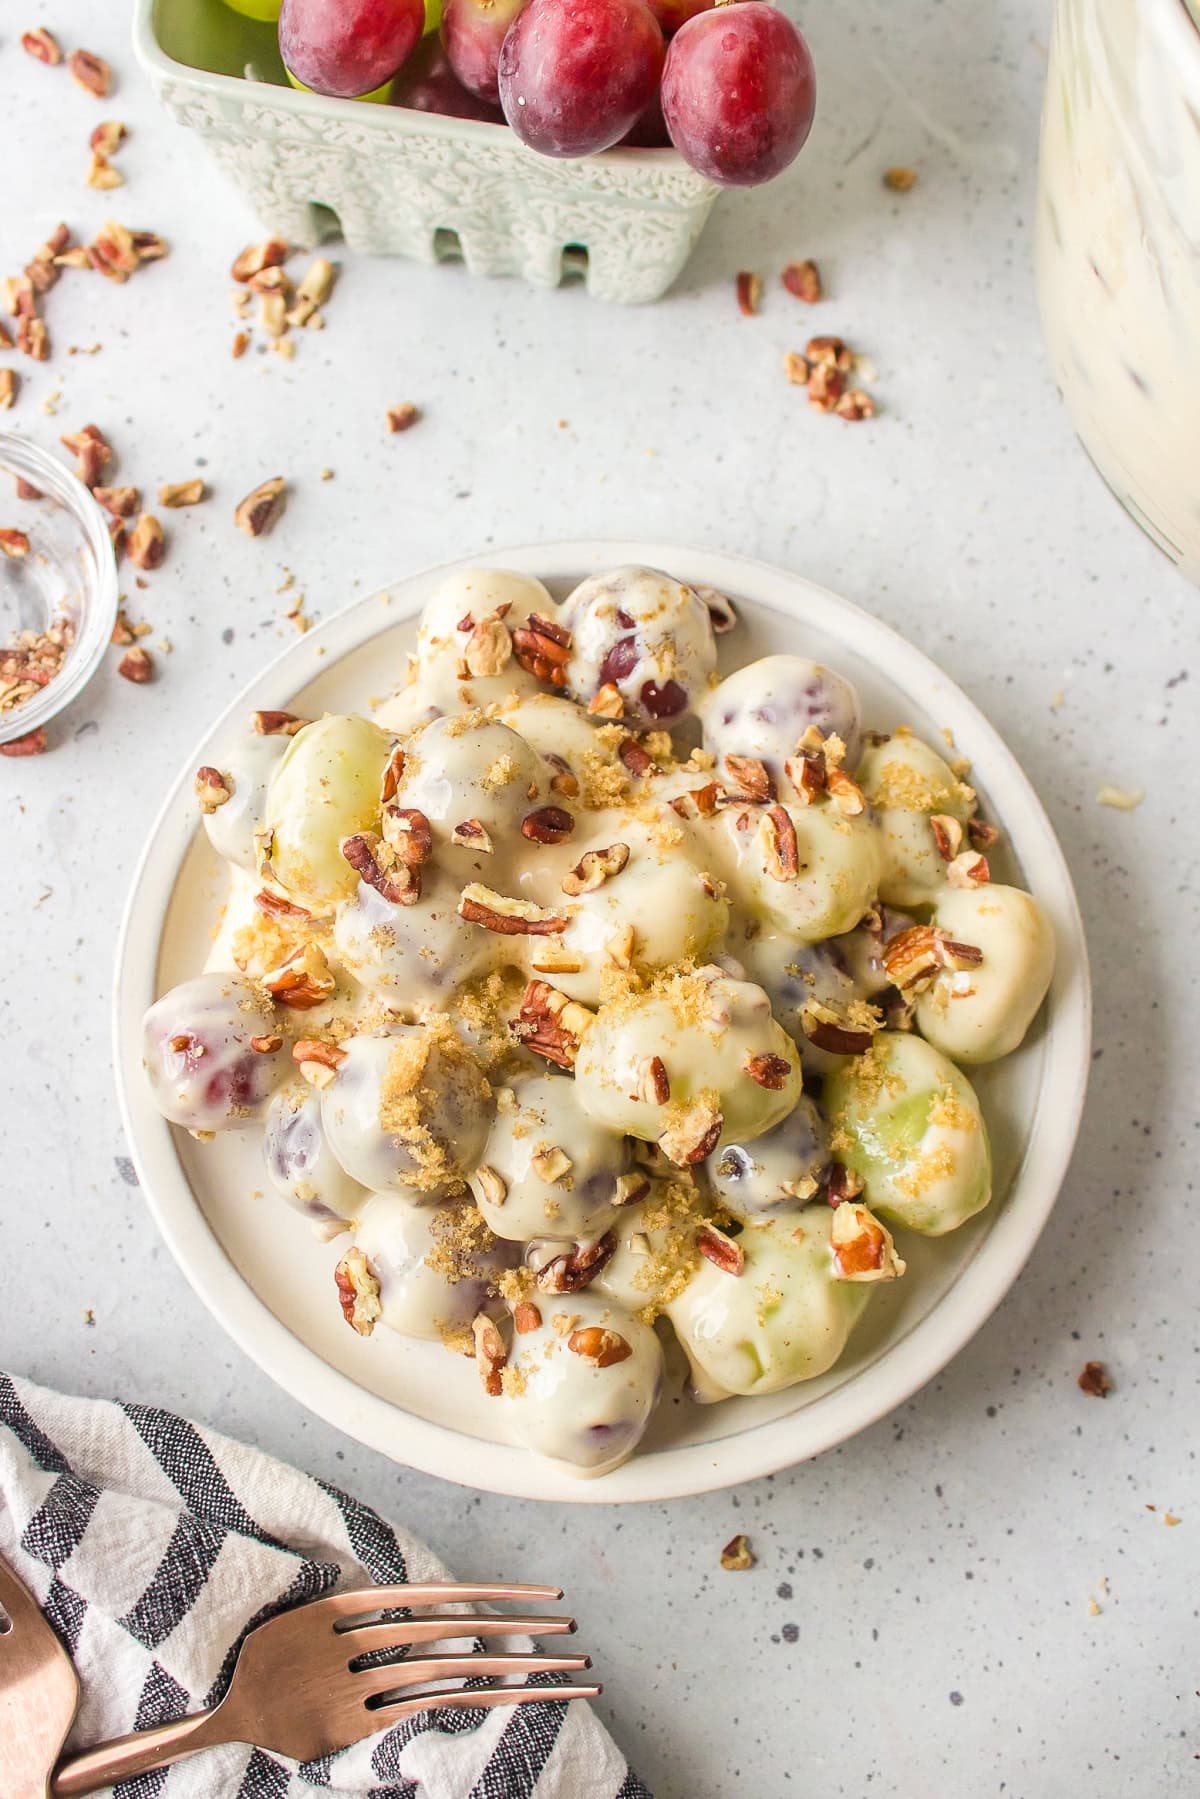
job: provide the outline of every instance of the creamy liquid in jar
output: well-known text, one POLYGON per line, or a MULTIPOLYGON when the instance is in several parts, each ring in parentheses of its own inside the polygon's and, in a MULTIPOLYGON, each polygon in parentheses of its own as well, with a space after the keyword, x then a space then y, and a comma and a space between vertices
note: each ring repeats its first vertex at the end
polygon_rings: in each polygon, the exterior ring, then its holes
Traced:
POLYGON ((1044 330, 1056 377, 1081 440, 1105 479, 1132 515, 1193 581, 1200 583, 1200 32, 1189 9, 1200 0, 1058 0, 1043 114, 1037 236, 1038 282, 1044 330))

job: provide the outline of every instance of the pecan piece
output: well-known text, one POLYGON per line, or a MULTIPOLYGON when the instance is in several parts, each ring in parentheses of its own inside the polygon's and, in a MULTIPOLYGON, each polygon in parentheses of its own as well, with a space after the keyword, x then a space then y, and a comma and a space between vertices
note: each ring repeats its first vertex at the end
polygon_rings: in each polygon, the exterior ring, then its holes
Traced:
POLYGON ((319 945, 310 942, 279 966, 263 975, 262 986, 275 1002, 294 1010, 309 1010, 325 1002, 336 990, 336 980, 319 945))
POLYGON ((834 410, 838 416, 851 422, 857 422, 875 417, 876 403, 865 389, 855 387, 847 390, 838 397, 834 410))
POLYGON ((749 1546, 748 1539, 743 1533, 739 1533, 724 1546, 720 1553, 720 1566, 725 1571, 744 1571, 755 1565, 756 1558, 749 1546))
POLYGON ((572 1159, 561 1146, 552 1144, 542 1144, 531 1154, 531 1167, 539 1179, 548 1185, 558 1184, 569 1174, 573 1165, 572 1159))
POLYGON ((287 484, 284 477, 273 477, 262 483, 245 496, 235 509, 234 515, 237 526, 255 539, 269 532, 286 508, 287 484))
POLYGON ((807 388, 809 404, 816 409, 828 413, 835 410, 845 391, 846 377, 831 360, 817 362, 811 369, 807 388))
POLYGON ((624 699, 618 688, 612 683, 604 683, 588 703, 586 708, 589 715, 615 720, 623 718, 625 709, 624 699))
POLYGON ((642 744, 632 737, 626 737, 621 743, 618 749, 618 756, 624 767, 636 777, 641 778, 650 776, 658 772, 652 757, 642 744))
POLYGON ((829 1166, 826 1179, 827 1199, 830 1206, 835 1207, 855 1198, 863 1192, 865 1183, 857 1171, 849 1168, 840 1161, 832 1161, 829 1166))
POLYGON ((11 560, 22 560, 28 555, 30 548, 30 540, 25 532, 16 528, 0 528, 0 553, 11 560))
POLYGON ((929 823, 939 855, 947 863, 951 862, 958 853, 963 842, 963 829, 959 821, 951 815, 934 814, 929 817, 929 823))
POLYGON ((619 1175, 616 1179, 612 1201, 613 1205, 620 1207, 639 1203, 649 1195, 651 1188, 649 1177, 635 1172, 619 1175))
POLYGON ((905 929, 890 939, 884 948, 882 958, 884 970, 892 984, 903 993, 919 991, 929 983, 941 968, 957 971, 979 966, 984 958, 979 947, 953 940, 935 926, 917 925, 905 929))
POLYGON ((597 890, 607 880, 620 873, 628 863, 630 854, 629 845, 617 842, 602 850, 587 851, 573 869, 564 875, 560 884, 563 892, 572 897, 597 890))
POLYGON ((335 1078, 347 1055, 345 1049, 325 1040, 313 1038, 299 1038, 292 1045, 292 1055, 302 1074, 312 1085, 323 1087, 335 1078))
MULTIPOLYGON (((89 144, 92 151, 103 157, 108 157, 115 153, 127 136, 127 127, 121 121, 103 121, 94 128, 90 135, 89 144)), ((57 248, 65 248, 65 244, 57 248)))
POLYGON ((184 482, 170 483, 159 486, 158 497, 160 504, 169 509, 173 509, 195 505, 203 501, 206 496, 205 481, 201 478, 195 478, 184 482))
POLYGON ((407 869, 416 871, 427 863, 432 853, 433 844, 431 824, 424 812, 415 808, 402 808, 389 803, 382 809, 382 837, 407 869))
POLYGON ((576 822, 573 814, 564 808, 552 805, 546 805, 533 810, 522 819, 521 833, 529 841, 545 845, 557 844, 566 840, 574 831, 576 822))
POLYGON ((520 665, 538 679, 558 688, 566 686, 566 665, 570 657, 571 633, 555 621, 531 612, 524 627, 516 627, 511 634, 513 654, 520 665))
POLYGON ((1081 1391, 1090 1396, 1105 1398, 1112 1389, 1113 1383, 1104 1365, 1100 1361, 1089 1360, 1077 1378, 1077 1384, 1081 1391))
POLYGON ((112 459, 112 449, 104 435, 95 425, 88 424, 81 431, 60 435, 60 441, 77 459, 76 474, 86 487, 93 488, 99 484, 103 471, 112 459))
POLYGON ((475 1177, 486 1202, 494 1206, 502 1206, 507 1198, 508 1190, 507 1183, 497 1170, 485 1164, 478 1167, 475 1177))
POLYGON ((230 799, 232 792, 230 778, 211 765, 203 765, 198 769, 193 787, 202 814, 211 815, 230 799))
POLYGON ((463 651, 463 662, 468 677, 482 679, 499 675, 508 664, 512 656, 512 638, 500 614, 493 613, 473 625, 463 651))
POLYGON ((134 486, 95 486, 92 490, 93 496, 99 504, 115 518, 127 518, 137 512, 140 502, 140 491, 134 486))
POLYGON ((910 191, 916 185, 918 178, 917 170, 909 166, 897 166, 886 169, 883 175, 883 183, 890 191, 902 193, 910 191))
POLYGON ((953 887, 966 890, 973 890, 990 882, 990 870, 986 858, 976 850, 963 852, 949 860, 946 871, 947 881, 953 887))
POLYGON ((897 1253, 889 1231, 867 1208, 846 1200, 837 1205, 831 1223, 830 1241, 837 1278, 850 1282, 876 1282, 899 1278, 904 1274, 906 1265, 897 1253))
POLYGON ((457 909, 459 915, 467 921, 502 935, 553 935, 565 930, 568 920, 530 902, 499 894, 479 883, 472 883, 462 890, 457 909))
POLYGON ((264 915, 278 919, 308 920, 313 916, 309 910, 268 889, 264 888, 255 894, 253 903, 264 915))
POLYGON ((830 796, 839 811, 848 816, 858 816, 864 812, 866 804, 865 795, 856 782, 839 767, 827 767, 827 787, 830 796))
POLYGON ((967 823, 967 832, 972 846, 979 851, 985 851, 995 845, 999 840, 1000 834, 999 828, 974 815, 967 823))
POLYGON ((517 1015, 510 1027, 515 1038, 533 1053, 568 1070, 574 1066, 579 1046, 595 1015, 589 1009, 542 980, 530 980, 525 988, 517 1015))
POLYGON ((283 1036, 277 1032, 266 1035, 258 1035, 250 1038, 250 1047, 255 1053, 266 1054, 276 1053, 283 1045, 283 1036))
POLYGON ((689 818, 695 816, 707 818, 713 816, 719 808, 723 791, 719 784, 714 781, 680 795, 670 802, 672 808, 680 817, 689 818))
POLYGON ((361 1336, 369 1336, 381 1315, 380 1283, 370 1268, 364 1252, 356 1247, 337 1263, 334 1273, 334 1278, 343 1315, 350 1326, 361 1336))
POLYGON ((638 1068, 636 1097, 645 1103, 663 1105, 670 1103, 671 1087, 667 1070, 661 1057, 655 1055, 643 1059, 638 1068))
POLYGON ((381 779, 381 804, 385 804, 395 797, 404 770, 406 758, 404 750, 396 744, 392 749, 381 779))
POLYGON ((421 888, 419 871, 406 866, 391 847, 373 832, 364 832, 342 840, 341 854, 363 881, 378 892, 386 901, 411 907, 419 901, 421 888))
POLYGON ((124 184, 124 177, 119 170, 112 166, 107 157, 98 152, 93 152, 86 177, 86 183, 90 188, 101 191, 109 191, 124 184))
POLYGON ((499 1396, 503 1390, 501 1375, 507 1359, 502 1337, 495 1323, 485 1313, 479 1313, 473 1321, 472 1330, 474 1340, 476 1364, 486 1393, 490 1396, 499 1396))
POLYGON ((775 798, 774 783, 765 765, 760 759, 734 754, 726 754, 723 759, 728 781, 729 790, 738 798, 753 803, 765 803, 775 798))
POLYGON ((117 666, 118 674, 136 684, 146 684, 152 679, 154 671, 153 659, 148 651, 140 645, 136 645, 126 651, 117 666))
POLYGON ((555 1256, 540 1268, 536 1276, 537 1285, 542 1292, 558 1295, 580 1291, 589 1285, 604 1268, 616 1249, 616 1233, 608 1232, 591 1244, 579 1245, 568 1252, 555 1256))
POLYGON ((386 417, 389 434, 396 434, 405 432, 418 422, 421 413, 413 402, 405 402, 387 409, 386 417))
POLYGON ((797 298, 809 304, 816 304, 824 298, 823 286, 818 266, 812 259, 805 260, 787 265, 782 272, 781 281, 786 290, 797 298))
POLYGON ((566 1341, 569 1350, 600 1369, 620 1363, 632 1355, 632 1348, 625 1338, 615 1331, 597 1326, 591 1326, 573 1331, 566 1341))
POLYGON ((50 347, 48 332, 43 321, 37 316, 21 315, 18 322, 17 341, 18 348, 33 361, 44 362, 49 359, 50 347))
POLYGON ((76 49, 67 57, 67 68, 73 79, 87 91, 99 98, 107 97, 111 87, 111 69, 104 59, 85 49, 76 49))
POLYGON ((723 1118, 711 1096, 701 1095, 689 1105, 680 1108, 677 1116, 671 1120, 659 1138, 659 1147, 676 1166, 690 1167, 704 1160, 715 1149, 723 1128, 723 1118))
POLYGON ((134 565, 148 572, 161 566, 165 556, 165 537, 160 523, 154 515, 141 513, 127 541, 127 554, 134 565))
POLYGON ((762 282, 759 275, 750 271, 739 271, 735 279, 735 291, 739 310, 745 316, 752 316, 759 311, 762 289, 762 282))
POLYGON ((828 787, 829 773, 824 749, 809 747, 802 744, 797 746, 796 753, 785 762, 785 771, 804 805, 812 803, 828 787))
POLYGON ((15 402, 18 385, 18 377, 13 369, 3 368, 0 372, 0 410, 7 410, 12 408, 15 402))
POLYGON ((494 846, 490 835, 478 819, 468 819, 460 822, 452 829, 451 842, 459 847, 463 847, 485 854, 493 854, 494 846))
POLYGON ((38 27, 23 32, 20 40, 22 47, 30 56, 48 66, 56 66, 62 62, 62 53, 59 44, 51 32, 44 28, 38 27))
POLYGON ((799 855, 795 826, 785 806, 774 804, 766 812, 766 873, 779 882, 787 882, 797 879, 799 872, 799 855))
POLYGON ((759 1085, 765 1089, 775 1091, 781 1090, 792 1071, 791 1064, 785 1057, 768 1053, 749 1055, 744 1064, 745 1072, 759 1085))
POLYGON ((0 756, 18 758, 45 753, 48 747, 46 732, 44 727, 39 727, 34 730, 0 744, 0 756))
POLYGON ((745 1253, 738 1241, 709 1222, 704 1222, 697 1228, 696 1245, 701 1254, 723 1272, 735 1277, 743 1274, 745 1266, 745 1253))
POLYGON ((261 244, 248 246, 237 257, 231 267, 231 278, 240 283, 248 283, 250 277, 266 268, 279 265, 286 261, 289 253, 289 247, 285 240, 272 238, 261 244))
POLYGON ((868 1028, 851 1025, 834 1009, 815 999, 810 999, 805 1003, 800 1016, 800 1024, 806 1039, 819 1049, 838 1055, 858 1055, 870 1049, 874 1033, 868 1028))
POLYGON ((818 335, 810 339, 806 346, 806 354, 811 363, 819 367, 831 365, 843 374, 850 372, 854 363, 853 353, 840 337, 833 335, 818 335))
POLYGON ((515 1307, 513 1311, 514 1328, 517 1334, 528 1334, 540 1328, 542 1323, 542 1313, 536 1304, 529 1300, 522 1300, 515 1307))
POLYGON ((289 712, 277 710, 259 710, 252 714, 252 725, 256 734, 265 736, 278 735, 294 736, 311 721, 289 712))

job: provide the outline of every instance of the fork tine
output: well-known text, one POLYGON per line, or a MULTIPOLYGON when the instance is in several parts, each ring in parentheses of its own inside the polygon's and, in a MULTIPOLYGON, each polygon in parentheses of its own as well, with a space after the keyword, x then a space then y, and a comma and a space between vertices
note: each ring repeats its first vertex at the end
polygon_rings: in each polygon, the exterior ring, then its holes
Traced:
POLYGON ((574 1634, 576 1627, 575 1620, 568 1617, 545 1617, 511 1614, 496 1616, 439 1614, 435 1616, 398 1620, 372 1620, 338 1631, 338 1638, 349 1656, 360 1656, 366 1653, 420 1643, 524 1634, 534 1636, 574 1634))
POLYGON ((531 1585, 471 1584, 443 1582, 410 1585, 398 1584, 377 1586, 328 1596, 309 1602, 312 1611, 334 1621, 364 1616, 386 1609, 422 1607, 454 1603, 509 1601, 560 1601, 564 1595, 558 1587, 531 1585))
POLYGON ((585 1655, 552 1656, 518 1653, 494 1653, 469 1656, 428 1657, 354 1671, 351 1684, 367 1698, 404 1688, 448 1680, 481 1676, 554 1672, 581 1672, 591 1666, 591 1658, 585 1655))
POLYGON ((369 1715, 379 1721, 374 1728, 381 1729, 392 1723, 424 1711, 448 1708, 457 1709, 476 1707, 487 1709, 499 1706, 551 1701, 560 1702, 598 1697, 603 1691, 601 1684, 495 1688, 472 1691, 458 1690, 441 1694, 415 1695, 396 1702, 383 1703, 371 1708, 369 1715))

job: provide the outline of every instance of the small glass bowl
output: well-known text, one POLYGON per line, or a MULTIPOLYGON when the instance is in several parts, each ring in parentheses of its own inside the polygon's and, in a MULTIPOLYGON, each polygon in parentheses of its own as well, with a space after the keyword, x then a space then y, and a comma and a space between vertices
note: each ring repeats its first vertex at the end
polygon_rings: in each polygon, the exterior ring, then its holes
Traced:
POLYGON ((57 673, 41 691, 8 710, 0 710, 0 744, 42 727, 78 695, 100 665, 112 635, 118 608, 117 568, 106 517, 83 484, 56 460, 20 436, 0 433, 0 528, 17 528, 29 537, 29 554, 15 559, 0 552, 0 650, 26 630, 40 633, 66 618, 75 634, 57 673), (18 498, 18 479, 38 490, 39 499, 18 498))

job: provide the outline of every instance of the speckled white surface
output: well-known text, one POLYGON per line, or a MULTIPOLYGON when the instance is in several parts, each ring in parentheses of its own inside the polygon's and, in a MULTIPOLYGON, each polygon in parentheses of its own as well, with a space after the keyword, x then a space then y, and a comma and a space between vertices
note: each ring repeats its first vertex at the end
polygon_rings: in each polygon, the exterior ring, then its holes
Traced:
POLYGON ((174 644, 153 687, 133 688, 107 670, 54 731, 54 754, 0 765, 6 950, 0 1016, 5 1065, 1 1364, 60 1387, 175 1406, 339 1481, 422 1532, 462 1573, 562 1581, 608 1687, 602 1706, 659 1799, 952 1793, 1154 1799, 1192 1790, 1200 1747, 1197 1634, 1196 1006, 1197 597, 1121 515, 1077 449, 1047 377, 1033 306, 1029 230, 1047 7, 1032 0, 874 0, 807 11, 822 87, 819 123, 801 165, 773 189, 724 201, 674 297, 649 311, 601 310, 581 293, 472 283, 460 269, 346 262, 324 336, 303 332, 294 363, 256 353, 231 363, 227 263, 256 228, 189 138, 161 119, 133 68, 118 7, 67 0, 43 21, 113 60, 121 87, 105 107, 20 53, 15 14, 0 23, 0 271, 16 271, 60 215, 87 233, 109 214, 170 237, 173 256, 122 288, 74 273, 48 298, 55 359, 26 378, 11 424, 41 441, 94 419, 119 447, 123 478, 148 487, 203 471, 215 498, 196 511, 168 515, 169 560, 128 603, 174 644), (482 1498, 396 1468, 307 1417, 225 1343, 160 1245, 127 1170, 111 1089, 108 1040, 110 958, 128 873, 169 775, 215 709, 287 639, 296 592, 319 615, 419 564, 504 542, 609 533, 651 535, 738 550, 800 568, 877 611, 945 664, 1020 751, 1064 839, 1087 918, 1097 985, 1096 1061, 1082 1144, 1053 1222, 1015 1292, 950 1370, 900 1413, 829 1457, 741 1491, 660 1508, 582 1513, 482 1498), (839 330, 874 358, 883 415, 858 428, 812 414, 779 366, 813 329, 839 330), (285 521, 258 544, 233 529, 232 504, 260 478, 282 471, 296 487, 285 521), (102 196, 84 187, 88 131, 104 115, 128 121, 124 189, 102 196), (777 287, 777 269, 795 255, 819 258, 832 299, 810 314, 777 287), (739 267, 768 277, 763 315, 740 318, 731 291, 739 267), (1074 1378, 1091 1355, 1110 1365, 1117 1387, 1104 1403, 1082 1396, 1074 1378), (759 1557, 750 1573, 721 1573, 718 1548, 744 1528, 759 1557), (426 411, 418 430, 389 439, 382 409, 410 398, 426 411), (1103 781, 1147 790, 1136 813, 1096 805, 1103 781), (909 196, 885 193, 879 171, 896 162, 921 170, 909 196))

